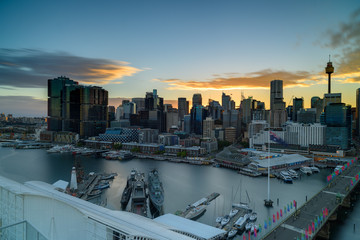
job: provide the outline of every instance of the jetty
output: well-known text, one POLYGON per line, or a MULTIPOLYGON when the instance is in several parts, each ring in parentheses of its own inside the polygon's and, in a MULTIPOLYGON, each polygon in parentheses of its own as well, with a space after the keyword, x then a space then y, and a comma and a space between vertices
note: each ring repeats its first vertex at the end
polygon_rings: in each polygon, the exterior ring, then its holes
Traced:
POLYGON ((187 206, 187 208, 183 211, 180 210, 176 211, 175 215, 176 215, 186 218, 186 216, 189 216, 189 213, 196 208, 200 206, 205 206, 210 204, 210 202, 217 198, 220 194, 215 192, 208 196, 201 199, 192 204, 187 206))

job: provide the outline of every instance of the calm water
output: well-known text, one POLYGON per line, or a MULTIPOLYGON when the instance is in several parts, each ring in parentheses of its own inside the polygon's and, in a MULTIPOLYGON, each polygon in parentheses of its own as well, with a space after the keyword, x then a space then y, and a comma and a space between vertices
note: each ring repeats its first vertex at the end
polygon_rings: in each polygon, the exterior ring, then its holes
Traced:
MULTIPOLYGON (((305 176, 291 184, 285 184, 277 179, 271 179, 271 198, 274 202, 274 208, 264 208, 264 200, 267 196, 267 177, 253 178, 241 175, 230 169, 165 162, 135 159, 128 161, 111 161, 99 158, 80 156, 76 156, 86 172, 117 172, 118 175, 111 184, 111 188, 105 191, 102 198, 107 200, 107 208, 120 211, 120 200, 122 192, 126 184, 127 177, 132 169, 147 173, 154 168, 158 169, 164 188, 165 194, 164 213, 174 213, 178 210, 183 210, 188 205, 214 192, 222 194, 209 205, 204 215, 197 221, 215 226, 215 217, 229 214, 232 202, 247 202, 258 214, 257 223, 263 224, 265 219, 269 219, 272 215, 295 199, 301 206, 305 201, 307 195, 309 199, 327 184, 325 176, 331 171, 322 169, 321 173, 310 176, 305 176), (276 203, 279 198, 279 207, 276 203)), ((0 148, 0 175, 22 183, 28 181, 37 180, 46 182, 51 184, 60 179, 70 181, 71 168, 74 164, 75 156, 67 154, 48 153, 44 150, 17 150, 10 148, 0 148)), ((354 239, 360 236, 360 222, 359 217, 360 207, 358 202, 353 212, 349 213, 348 223, 344 223, 344 226, 337 229, 335 239, 354 239), (356 235, 353 231, 354 222, 357 226, 356 235)), ((238 239, 243 239, 239 235, 238 239)))

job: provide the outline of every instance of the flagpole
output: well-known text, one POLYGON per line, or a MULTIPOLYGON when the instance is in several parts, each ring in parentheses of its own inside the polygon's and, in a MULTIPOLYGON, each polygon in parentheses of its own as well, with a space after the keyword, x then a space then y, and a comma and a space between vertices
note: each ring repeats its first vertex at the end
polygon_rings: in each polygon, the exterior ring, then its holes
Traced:
POLYGON ((274 201, 270 200, 270 140, 271 142, 270 133, 270 126, 268 130, 269 135, 268 144, 268 190, 267 199, 263 200, 265 201, 265 206, 268 207, 272 207, 273 202, 274 201))

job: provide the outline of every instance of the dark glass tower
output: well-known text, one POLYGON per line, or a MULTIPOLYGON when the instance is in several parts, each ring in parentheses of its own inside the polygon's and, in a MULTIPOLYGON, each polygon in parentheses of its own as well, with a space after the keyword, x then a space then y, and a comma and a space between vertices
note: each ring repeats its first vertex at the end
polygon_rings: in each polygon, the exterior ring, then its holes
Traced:
POLYGON ((48 80, 48 130, 53 131, 67 131, 79 133, 81 137, 85 137, 96 136, 101 133, 104 133, 107 126, 108 116, 108 111, 107 107, 108 103, 108 92, 100 87, 92 86, 80 86, 77 82, 65 77, 61 77, 48 80))

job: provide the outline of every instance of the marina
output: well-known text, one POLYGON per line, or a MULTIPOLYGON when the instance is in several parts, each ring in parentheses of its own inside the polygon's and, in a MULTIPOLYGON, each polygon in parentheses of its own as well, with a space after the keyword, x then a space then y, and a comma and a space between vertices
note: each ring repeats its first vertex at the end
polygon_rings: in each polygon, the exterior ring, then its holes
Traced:
MULTIPOLYGON (((207 205, 206 210, 196 222, 214 226, 215 220, 219 215, 219 208, 229 209, 228 215, 233 204, 229 204, 231 197, 231 186, 237 186, 239 181, 242 181, 242 186, 252 186, 246 188, 252 200, 252 205, 256 206, 257 220, 260 224, 265 219, 272 217, 272 210, 268 210, 263 205, 263 200, 266 194, 266 179, 262 177, 255 178, 242 175, 229 169, 209 167, 139 159, 135 158, 130 161, 111 161, 91 156, 74 156, 70 153, 60 154, 49 154, 44 150, 31 150, 24 151, 11 148, 0 148, 1 153, 0 160, 2 166, 0 174, 21 182, 32 180, 38 180, 52 183, 60 179, 66 180, 70 178, 70 171, 74 163, 75 157, 78 159, 86 172, 96 171, 101 172, 115 172, 119 174, 111 181, 111 187, 93 200, 104 202, 107 209, 121 210, 120 196, 121 198, 121 191, 125 188, 128 176, 132 169, 136 169, 142 172, 148 172, 155 168, 159 170, 166 194, 163 207, 165 213, 173 213, 178 209, 195 199, 200 199, 208 193, 215 190, 221 195, 214 200, 215 204, 207 205)), ((323 168, 319 174, 304 175, 292 184, 285 184, 281 181, 271 178, 271 197, 274 201, 274 208, 284 203, 294 199, 301 205, 326 185, 326 176, 334 170, 323 168)), ((242 239, 241 230, 233 239, 242 239)), ((347 234, 339 229, 339 233, 347 234)))

